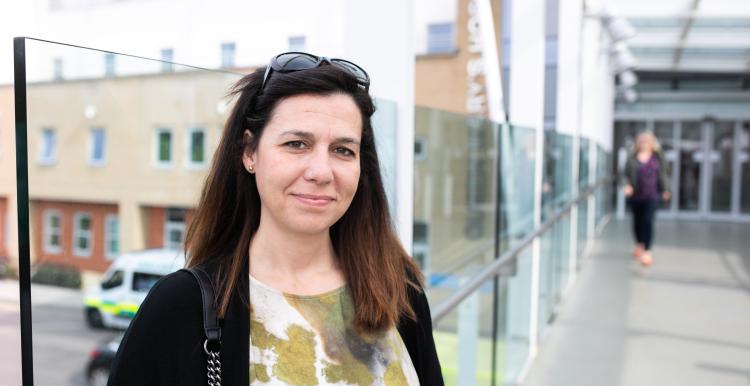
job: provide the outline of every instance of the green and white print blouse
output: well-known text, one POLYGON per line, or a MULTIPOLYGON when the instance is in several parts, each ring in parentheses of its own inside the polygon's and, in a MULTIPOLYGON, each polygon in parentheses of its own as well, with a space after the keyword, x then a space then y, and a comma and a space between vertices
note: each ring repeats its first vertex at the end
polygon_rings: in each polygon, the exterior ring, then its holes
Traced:
POLYGON ((346 286, 319 295, 305 296, 283 293, 265 285, 250 276, 250 386, 311 386, 315 385, 358 386, 419 386, 418 378, 406 348, 397 330, 393 328, 385 332, 373 334, 364 334, 356 332, 351 325, 354 309, 351 296, 346 286))

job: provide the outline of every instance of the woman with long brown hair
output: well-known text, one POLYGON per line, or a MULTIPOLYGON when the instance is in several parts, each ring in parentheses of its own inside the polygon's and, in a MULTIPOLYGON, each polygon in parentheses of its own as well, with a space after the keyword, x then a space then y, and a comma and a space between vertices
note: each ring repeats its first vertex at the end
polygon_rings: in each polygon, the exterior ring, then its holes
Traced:
MULTIPOLYGON (((302 53, 286 53, 274 57, 268 67, 247 75, 232 88, 237 100, 228 119, 186 239, 187 266, 202 269, 211 276, 221 328, 221 378, 225 384, 278 385, 443 385, 433 339, 429 308, 422 287, 422 274, 397 239, 388 211, 371 124, 374 108, 367 73, 354 63, 302 53)), ((207 380, 200 289, 192 276, 180 270, 155 284, 123 339, 113 367, 109 385, 151 384, 205 385, 207 380)))

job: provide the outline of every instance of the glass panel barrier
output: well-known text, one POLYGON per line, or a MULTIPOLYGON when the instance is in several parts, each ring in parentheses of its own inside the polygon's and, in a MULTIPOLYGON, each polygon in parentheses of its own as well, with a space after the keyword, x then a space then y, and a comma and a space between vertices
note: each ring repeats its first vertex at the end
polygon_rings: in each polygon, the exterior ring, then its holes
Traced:
MULTIPOLYGON (((203 69, 96 50, 26 39, 28 146, 19 150, 28 154, 29 217, 31 249, 34 370, 35 385, 87 385, 91 382, 106 382, 110 364, 122 334, 151 286, 162 276, 183 266, 182 243, 233 101, 225 98, 231 86, 251 69, 236 73, 203 69), (52 63, 61 57, 66 63, 64 74, 52 72, 52 63)), ((379 99, 374 125, 386 189, 392 203, 395 163, 396 104, 379 99)))
MULTIPOLYGON (((433 334, 446 386, 456 386, 467 385, 488 386, 492 385, 493 331, 493 322, 495 318, 493 314, 494 280, 490 279, 480 286, 480 288, 467 298, 451 312, 433 326, 433 334)), ((503 374, 498 372, 498 377, 503 374)))
POLYGON ((494 242, 496 186, 495 168, 497 163, 496 138, 497 128, 485 120, 433 109, 416 107, 415 114, 414 225, 413 255, 428 278, 429 285, 437 288, 433 293, 436 297, 444 285, 453 288, 459 278, 492 260, 494 242))
MULTIPOLYGON (((498 127, 483 119, 418 106, 415 110, 414 230, 413 255, 424 271, 428 287, 427 295, 432 305, 439 304, 495 257, 495 245, 497 138, 498 127)), ((447 385, 461 385, 460 379, 476 379, 479 385, 489 385, 491 381, 493 302, 492 282, 488 290, 482 290, 468 299, 452 313, 435 326, 435 339, 447 385)))
POLYGON ((497 294, 498 298, 497 331, 497 342, 495 350, 498 379, 497 385, 503 385, 516 384, 530 354, 531 288, 532 269, 531 265, 532 257, 531 248, 526 248, 519 256, 510 275, 502 275, 498 281, 497 294))
MULTIPOLYGON (((570 223, 569 219, 562 219, 541 237, 540 274, 538 336, 541 337, 551 318, 554 307, 559 303, 563 286, 567 282, 569 255, 569 236, 566 236, 570 223)), ((564 206, 570 199, 571 193, 572 137, 548 130, 545 134, 545 148, 543 184, 542 193, 542 222, 546 220, 564 206)))
POLYGON ((583 190, 589 186, 590 165, 589 164, 589 145, 590 141, 585 138, 580 138, 579 157, 579 191, 583 190))
POLYGON ((184 261, 180 250, 189 221, 231 104, 225 96, 232 83, 240 79, 241 74, 205 70, 174 64, 166 72, 159 61, 41 41, 26 38, 27 104, 27 146, 28 164, 29 208, 32 273, 32 320, 35 385, 82 385, 106 380, 110 364, 122 334, 150 288, 158 278, 181 267, 184 261), (65 73, 53 73, 52 63, 61 58, 66 62, 65 73), (124 261, 143 261, 138 267, 131 267, 124 261))
POLYGON ((534 129, 517 126, 503 125, 500 129, 500 141, 501 167, 499 179, 500 185, 500 222, 499 227, 500 253, 505 251, 533 230, 535 172, 536 152, 536 134, 534 129))
POLYGON ((577 264, 580 268, 581 258, 583 253, 585 249, 588 239, 588 213, 589 205, 587 199, 584 199, 578 202, 578 214, 577 245, 577 264))

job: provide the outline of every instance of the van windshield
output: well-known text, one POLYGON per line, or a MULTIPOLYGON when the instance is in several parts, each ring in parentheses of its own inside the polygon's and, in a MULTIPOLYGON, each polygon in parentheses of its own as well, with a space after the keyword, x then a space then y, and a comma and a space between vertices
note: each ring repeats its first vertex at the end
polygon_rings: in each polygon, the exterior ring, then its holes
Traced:
POLYGON ((148 273, 134 272, 132 286, 132 290, 138 292, 148 292, 151 288, 162 276, 158 274, 152 274, 148 273))
POLYGON ((122 270, 117 270, 112 273, 111 276, 101 283, 101 288, 106 290, 107 289, 111 289, 119 286, 123 284, 124 274, 122 270))

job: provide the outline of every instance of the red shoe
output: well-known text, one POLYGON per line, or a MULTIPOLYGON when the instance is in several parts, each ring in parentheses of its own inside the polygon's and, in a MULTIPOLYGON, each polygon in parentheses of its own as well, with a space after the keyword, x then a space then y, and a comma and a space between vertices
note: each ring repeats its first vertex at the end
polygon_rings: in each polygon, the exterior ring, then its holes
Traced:
POLYGON ((651 252, 646 251, 641 255, 640 260, 640 261, 642 265, 647 267, 652 265, 653 261, 653 259, 650 253, 651 252))
POLYGON ((642 256, 645 251, 645 250, 642 244, 636 244, 636 246, 633 252, 633 255, 636 261, 640 261, 641 256, 642 256))

